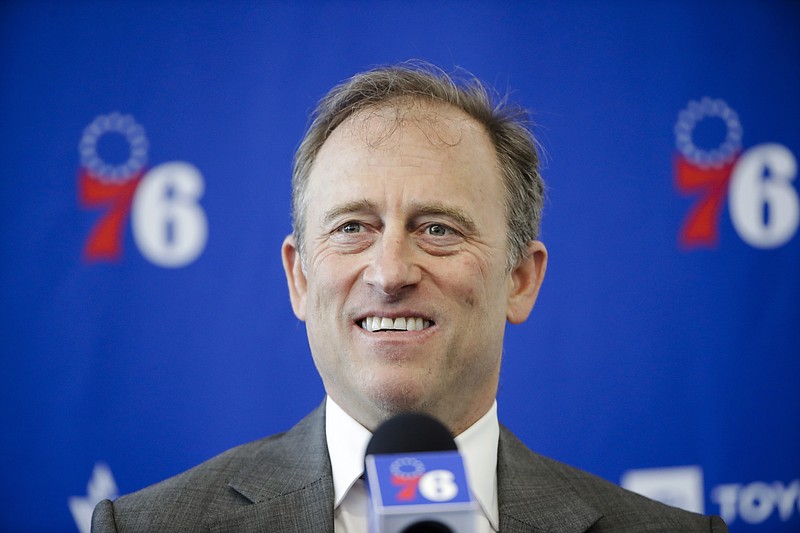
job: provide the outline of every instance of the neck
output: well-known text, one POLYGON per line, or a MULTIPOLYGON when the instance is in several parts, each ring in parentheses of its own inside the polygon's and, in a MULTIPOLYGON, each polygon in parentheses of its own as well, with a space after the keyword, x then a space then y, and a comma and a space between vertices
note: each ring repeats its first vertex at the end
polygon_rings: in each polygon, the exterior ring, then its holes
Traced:
POLYGON ((381 405, 369 404, 366 408, 356 405, 344 398, 340 398, 333 394, 327 394, 349 415, 372 433, 383 422, 399 414, 406 412, 419 412, 432 416, 444 424, 454 436, 458 436, 471 426, 487 413, 494 403, 495 399, 494 394, 483 397, 476 396, 469 404, 456 405, 452 402, 447 402, 443 405, 410 404, 406 405, 381 405))

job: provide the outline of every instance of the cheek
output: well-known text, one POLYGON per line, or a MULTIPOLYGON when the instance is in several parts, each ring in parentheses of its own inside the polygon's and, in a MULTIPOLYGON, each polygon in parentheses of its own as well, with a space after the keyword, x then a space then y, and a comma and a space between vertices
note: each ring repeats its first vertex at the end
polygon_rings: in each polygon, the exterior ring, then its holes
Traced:
POLYGON ((442 278, 447 290, 456 297, 463 307, 468 309, 472 309, 479 305, 479 301, 481 293, 480 286, 482 283, 482 275, 480 269, 476 267, 475 262, 470 260, 461 260, 458 265, 446 269, 442 278))
POLYGON ((454 294, 458 296, 465 308, 472 309, 483 306, 488 306, 490 301, 498 296, 497 292, 501 289, 495 278, 497 278, 496 272, 486 261, 478 260, 473 257, 466 257, 456 266, 455 270, 449 269, 444 278, 445 282, 450 286, 454 294), (453 276, 453 272, 458 273, 453 276))
POLYGON ((343 289, 339 288, 337 280, 318 276, 309 285, 308 298, 307 296, 309 314, 313 314, 316 318, 317 323, 324 321, 326 317, 330 317, 331 309, 337 305, 337 298, 343 289))
POLYGON ((309 263, 308 272, 314 275, 308 278, 308 309, 322 319, 330 318, 330 309, 342 305, 342 300, 346 298, 358 276, 358 266, 351 261, 327 250, 320 250, 309 263))

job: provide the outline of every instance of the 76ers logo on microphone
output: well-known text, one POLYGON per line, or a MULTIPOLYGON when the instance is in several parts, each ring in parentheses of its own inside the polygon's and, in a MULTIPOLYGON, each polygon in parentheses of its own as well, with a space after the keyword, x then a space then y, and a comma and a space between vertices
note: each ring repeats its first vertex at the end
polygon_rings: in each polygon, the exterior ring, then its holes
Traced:
POLYGON ((475 513, 478 507, 470 492, 462 458, 456 450, 445 451, 392 454, 371 454, 366 456, 365 461, 369 498, 371 531, 411 531, 434 530, 422 528, 421 522, 436 522, 448 526, 443 531, 474 532, 475 513), (415 530, 412 524, 416 524, 421 527, 415 530))
POLYGON ((684 221, 679 240, 684 247, 714 247, 719 241, 719 227, 722 208, 727 197, 732 225, 741 239, 751 246, 762 249, 777 248, 787 243, 795 234, 800 223, 800 203, 797 191, 793 185, 797 172, 797 162, 791 151, 783 145, 775 143, 760 144, 742 152, 743 130, 737 113, 722 100, 704 98, 699 101, 690 101, 686 109, 680 112, 675 126, 676 146, 679 152, 675 157, 675 184, 681 193, 699 195, 698 199, 684 221), (716 137, 718 141, 702 142, 703 138, 716 137))
POLYGON ((460 462, 450 463, 450 458, 444 455, 444 462, 438 455, 431 455, 437 462, 437 469, 426 472, 425 464, 418 457, 400 457, 392 460, 389 466, 391 484, 399 489, 394 494, 394 500, 399 503, 412 503, 419 499, 419 496, 431 502, 445 502, 453 500, 459 493, 459 483, 454 472, 459 472, 460 462))
POLYGON ((129 215, 135 244, 144 257, 155 265, 168 268, 183 267, 195 261, 205 248, 208 232, 206 215, 199 202, 204 190, 203 176, 196 167, 186 162, 174 161, 161 164, 151 169, 147 169, 147 153, 149 145, 144 130, 131 115, 112 114, 97 116, 84 130, 79 146, 81 165, 78 175, 78 197, 83 209, 105 210, 93 227, 84 244, 83 255, 87 262, 116 261, 121 260, 126 226, 129 215))

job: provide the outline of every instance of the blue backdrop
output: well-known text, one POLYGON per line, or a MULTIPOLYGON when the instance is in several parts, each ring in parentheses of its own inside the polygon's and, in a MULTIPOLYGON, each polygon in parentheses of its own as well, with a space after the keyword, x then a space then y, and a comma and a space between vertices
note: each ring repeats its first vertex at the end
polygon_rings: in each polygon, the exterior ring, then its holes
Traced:
POLYGON ((77 531, 96 499, 143 488, 235 445, 286 429, 323 399, 323 389, 311 361, 303 325, 292 316, 279 256, 279 244, 290 229, 290 162, 315 101, 332 85, 366 67, 411 58, 425 58, 447 69, 461 65, 534 111, 549 190, 542 235, 551 255, 547 278, 530 321, 509 329, 499 399, 500 418, 533 449, 673 503, 726 517, 733 531, 800 531, 800 252, 797 160, 800 154, 800 4, 793 2, 357 2, 5 2, 0 9, 0 346, 0 453, 5 459, 0 486, 0 531, 77 531))

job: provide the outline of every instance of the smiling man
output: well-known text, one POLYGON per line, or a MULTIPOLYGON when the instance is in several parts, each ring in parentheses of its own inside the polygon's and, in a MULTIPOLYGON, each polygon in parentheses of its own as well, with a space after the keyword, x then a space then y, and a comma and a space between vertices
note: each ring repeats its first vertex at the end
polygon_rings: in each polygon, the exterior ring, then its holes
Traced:
POLYGON ((529 314, 545 271, 546 253, 543 244, 531 239, 513 260, 507 239, 506 198, 501 172, 490 137, 483 127, 457 108, 423 100, 398 99, 355 113, 338 126, 319 149, 304 186, 301 231, 285 240, 283 255, 295 314, 306 323, 311 351, 330 398, 368 430, 403 409, 424 411, 438 418, 458 435, 483 416, 492 406, 497 389, 505 321, 522 322, 529 314))
POLYGON ((372 430, 393 414, 418 410, 440 419, 451 431, 464 458, 471 489, 479 505, 478 532, 726 531, 723 521, 674 509, 633 494, 603 480, 531 452, 498 422, 496 400, 506 322, 521 323, 529 317, 545 274, 547 251, 537 237, 544 195, 536 148, 521 109, 498 104, 476 79, 459 82, 428 65, 406 64, 360 73, 331 91, 323 100, 296 155, 293 179, 294 232, 283 241, 282 256, 294 312, 305 324, 311 351, 327 393, 326 402, 288 432, 235 448, 187 472, 119 500, 98 504, 93 520, 94 531, 174 531, 367 532, 366 495, 362 476, 364 452, 372 430))

